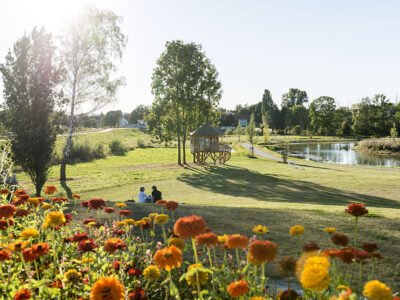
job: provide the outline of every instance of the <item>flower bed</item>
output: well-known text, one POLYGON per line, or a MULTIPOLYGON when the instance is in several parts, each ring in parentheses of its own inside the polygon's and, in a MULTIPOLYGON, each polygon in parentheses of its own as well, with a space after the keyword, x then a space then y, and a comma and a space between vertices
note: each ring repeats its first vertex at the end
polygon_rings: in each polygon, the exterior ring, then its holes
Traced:
POLYGON ((0 219, 1 240, 0 245, 1 274, 0 293, 5 299, 108 299, 164 299, 169 296, 182 299, 296 299, 301 296, 289 286, 296 279, 303 288, 303 297, 307 299, 395 299, 391 289, 383 283, 375 280, 374 269, 382 258, 375 243, 359 243, 358 238, 358 229, 361 219, 369 211, 361 204, 350 204, 346 211, 354 220, 354 234, 350 237, 340 233, 333 227, 325 228, 326 234, 332 241, 332 249, 322 249, 315 243, 303 244, 303 236, 307 229, 300 225, 291 226, 289 233, 298 252, 298 257, 284 256, 274 242, 268 240, 269 229, 263 225, 254 226, 252 238, 239 234, 217 236, 201 216, 187 216, 175 220, 174 211, 180 207, 175 201, 158 201, 158 210, 139 220, 132 220, 132 211, 127 208, 125 203, 117 203, 110 208, 103 199, 80 200, 81 196, 73 194, 73 200, 54 196, 57 191, 56 187, 48 186, 45 191, 46 198, 31 198, 23 189, 13 192, 12 203, 7 202, 9 190, 1 190, 0 219), (266 271, 267 267, 273 267, 287 282, 287 289, 278 291, 272 287, 266 271), (75 220, 78 199, 86 212, 86 219, 78 225, 75 220), (106 224, 101 224, 100 211, 108 216, 106 224))

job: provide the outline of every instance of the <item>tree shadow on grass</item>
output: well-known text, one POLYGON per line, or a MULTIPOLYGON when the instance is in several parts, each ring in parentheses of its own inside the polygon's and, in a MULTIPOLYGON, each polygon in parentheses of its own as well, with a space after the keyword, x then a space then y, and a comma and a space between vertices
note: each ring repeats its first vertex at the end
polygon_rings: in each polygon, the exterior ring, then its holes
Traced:
POLYGON ((72 192, 70 188, 68 186, 66 182, 67 181, 61 180, 60 183, 62 187, 65 191, 67 193, 67 197, 70 199, 72 199, 72 192))
POLYGON ((400 208, 400 202, 385 198, 367 195, 329 187, 310 182, 300 180, 286 179, 283 174, 279 177, 267 174, 263 174, 242 167, 223 165, 225 166, 213 166, 202 168, 189 168, 194 172, 191 174, 184 174, 176 179, 195 188, 231 196, 244 197, 248 197, 258 200, 265 201, 327 205, 346 205, 352 202, 364 203, 368 206, 391 208, 400 208))

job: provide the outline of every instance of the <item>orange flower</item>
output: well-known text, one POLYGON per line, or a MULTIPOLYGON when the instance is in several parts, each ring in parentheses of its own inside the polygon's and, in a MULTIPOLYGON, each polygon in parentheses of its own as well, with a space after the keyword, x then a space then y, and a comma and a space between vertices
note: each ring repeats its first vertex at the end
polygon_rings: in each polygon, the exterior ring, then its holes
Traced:
POLYGON ((164 268, 165 270, 169 271, 175 268, 176 267, 180 267, 182 260, 182 255, 180 250, 176 247, 172 245, 173 246, 163 248, 163 249, 157 251, 155 254, 153 259, 160 268, 164 268))
POLYGON ((228 287, 228 293, 234 298, 239 297, 248 292, 249 288, 248 283, 243 280, 238 280, 240 281, 232 282, 228 287))
POLYGON ((217 246, 219 242, 218 241, 218 237, 215 233, 209 232, 211 233, 206 233, 196 236, 196 241, 199 246, 203 246, 206 245, 209 247, 213 246, 217 246))
POLYGON ((11 192, 7 189, 0 189, 0 195, 9 195, 10 193, 11 192))
POLYGON ((155 202, 157 203, 155 204, 160 205, 164 205, 168 202, 164 200, 159 200, 155 202))
POLYGON ((31 262, 35 260, 37 258, 34 253, 33 253, 31 248, 27 248, 23 250, 22 251, 23 260, 26 262, 31 262))
POLYGON ((42 242, 42 243, 35 244, 31 246, 32 251, 36 257, 40 257, 46 255, 50 252, 50 248, 48 244, 46 242, 42 242))
POLYGON ((82 197, 80 195, 76 194, 72 194, 72 198, 75 199, 79 199, 82 197))
POLYGON ((180 237, 184 239, 189 238, 193 238, 203 232, 205 228, 206 224, 205 220, 201 217, 193 215, 193 216, 184 217, 179 219, 178 220, 175 224, 174 226, 174 230, 178 235, 180 237))
POLYGON ((29 289, 22 289, 18 291, 14 296, 14 300, 26 300, 31 298, 31 293, 29 289))
POLYGON ((119 238, 110 238, 105 242, 104 249, 107 253, 112 254, 117 250, 125 250, 125 249, 127 245, 119 238))
POLYGON ((105 201, 102 199, 92 199, 90 200, 89 201, 88 208, 91 209, 102 209, 102 208, 107 206, 105 201))
POLYGON ((165 203, 165 208, 168 210, 176 210, 178 207, 179 206, 177 202, 173 201, 167 201, 166 205, 165 203))
POLYGON ((233 234, 235 235, 230 235, 227 239, 225 243, 226 247, 230 249, 240 248, 244 248, 247 246, 248 242, 248 238, 242 235, 238 234, 233 234))
POLYGON ((363 203, 358 204, 354 203, 350 203, 347 209, 345 209, 345 212, 350 214, 356 217, 357 217, 364 216, 362 215, 368 214, 368 210, 365 207, 363 203))
POLYGON ((275 243, 274 242, 257 240, 255 241, 254 241, 249 245, 248 260, 251 264, 255 265, 259 265, 267 261, 271 262, 274 261, 277 255, 277 247, 275 243))
POLYGON ((14 214, 16 211, 16 207, 13 205, 12 205, 6 204, 8 205, 4 205, 0 206, 0 218, 12 218, 14 214))
POLYGON ((0 250, 0 261, 8 260, 12 258, 12 255, 8 250, 4 249, 2 250, 0 250))
POLYGON ((49 185, 45 187, 45 189, 44 193, 48 195, 51 195, 55 193, 56 191, 57 193, 57 189, 56 187, 52 185, 49 185))
POLYGON ((125 299, 125 293, 124 288, 120 281, 113 277, 105 277, 97 280, 93 286, 90 295, 90 300, 121 300, 125 299))

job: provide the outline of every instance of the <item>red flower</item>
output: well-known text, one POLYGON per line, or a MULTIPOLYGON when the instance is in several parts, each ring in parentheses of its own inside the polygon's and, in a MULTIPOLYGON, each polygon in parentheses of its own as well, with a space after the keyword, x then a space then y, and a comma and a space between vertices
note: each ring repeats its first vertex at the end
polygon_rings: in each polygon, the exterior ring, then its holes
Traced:
POLYGON ((346 247, 348 244, 348 238, 347 236, 343 234, 339 234, 335 233, 336 234, 332 234, 331 237, 332 242, 336 245, 346 247))
POLYGON ((341 250, 335 249, 329 249, 322 252, 324 253, 322 254, 330 256, 331 258, 338 257, 339 257, 339 254, 341 250))
POLYGON ((359 261, 363 261, 361 260, 367 259, 371 257, 370 253, 366 252, 367 251, 358 250, 354 252, 354 257, 359 261))
POLYGON ((145 222, 140 225, 140 229, 144 230, 149 229, 151 229, 153 226, 153 224, 149 222, 145 222))
POLYGON ((84 240, 88 240, 89 238, 87 234, 85 233, 81 234, 75 234, 72 238, 72 242, 79 242, 84 240))
POLYGON ((128 216, 132 215, 132 212, 129 210, 120 210, 118 213, 119 215, 124 216, 128 216))
POLYGON ((86 225, 93 222, 96 222, 96 220, 92 218, 87 218, 89 219, 85 219, 83 222, 84 225, 86 225))
POLYGON ((142 270, 141 270, 138 268, 130 268, 128 272, 130 274, 128 275, 134 276, 138 276, 142 274, 142 270))
POLYGON ((66 220, 67 221, 63 224, 70 224, 68 223, 72 222, 73 218, 72 214, 68 213, 64 214, 64 216, 66 220))
POLYGON ((36 257, 40 257, 46 255, 50 252, 50 248, 48 244, 46 242, 42 242, 42 243, 35 244, 31 246, 32 251, 36 257))
POLYGON ((65 243, 71 243, 72 242, 72 238, 64 238, 63 241, 65 243))
POLYGON ((89 201, 82 201, 81 204, 82 207, 84 207, 88 208, 89 204, 89 201))
POLYGON ((99 246, 94 243, 94 239, 86 239, 88 240, 83 240, 78 243, 78 252, 80 253, 89 252, 93 252, 95 251, 93 250, 99 246))
POLYGON ((209 247, 213 246, 217 246, 219 244, 218 240, 218 236, 214 233, 204 233, 197 236, 196 237, 196 241, 199 246, 203 246, 206 245, 209 247))
POLYGON ((23 209, 17 209, 17 211, 15 213, 14 217, 24 217, 29 215, 29 212, 27 210, 23 209))
POLYGON ((372 257, 377 258, 375 259, 381 260, 383 258, 381 254, 376 252, 373 252, 372 255, 372 257))
POLYGON ((178 219, 174 226, 174 232, 176 232, 181 238, 185 239, 189 238, 193 238, 202 233, 203 233, 206 226, 206 224, 205 220, 201 217, 193 215, 194 216, 189 216, 181 218, 178 219))
POLYGON ((16 294, 15 293, 14 300, 26 300, 31 298, 31 293, 29 289, 23 289, 19 290, 16 294))
POLYGON ((1 250, 0 251, 0 261, 8 260, 12 258, 12 254, 8 251, 5 249, 1 250))
POLYGON ((0 189, 0 195, 6 195, 10 194, 10 191, 7 189, 0 189))
POLYGON ((177 202, 173 201, 167 201, 166 205, 165 203, 165 208, 168 210, 176 210, 178 207, 179 206, 177 202))
POLYGON ((338 254, 338 257, 343 261, 341 262, 348 264, 352 263, 354 256, 354 249, 352 248, 344 248, 343 250, 342 248, 338 254))
POLYGON ((23 194, 26 194, 26 191, 23 189, 19 189, 15 190, 13 194, 18 197, 23 194))
POLYGON ((34 252, 33 252, 31 248, 25 248, 27 249, 23 249, 22 252, 23 260, 26 262, 30 262, 34 261, 37 257, 34 252))
POLYGON ((362 245, 362 249, 366 251, 371 253, 372 252, 373 252, 378 249, 378 247, 376 243, 365 243, 362 245))
POLYGON ((105 242, 104 249, 107 253, 112 254, 117 250, 125 250, 127 244, 123 242, 120 238, 112 238, 110 239, 109 239, 105 242))
POLYGON ((0 230, 4 230, 10 226, 13 226, 14 225, 14 221, 12 219, 8 219, 8 221, 3 219, 1 219, 0 222, 0 230))
POLYGON ((105 201, 102 199, 93 199, 89 200, 89 203, 88 208, 91 209, 102 209, 102 208, 107 206, 105 201))
POLYGON ((302 248, 304 252, 315 251, 315 250, 319 250, 321 248, 315 243, 310 243, 308 244, 304 244, 302 248))
POLYGON ((300 296, 295 290, 289 289, 282 292, 279 297, 280 300, 295 300, 300 299, 300 296))
POLYGON ((6 205, 1 205, 0 208, 0 218, 11 218, 13 217, 15 212, 16 212, 16 207, 14 205, 10 205, 8 204, 6 205))
POLYGON ((104 210, 105 212, 110 214, 115 212, 115 209, 111 207, 106 207, 104 210))
POLYGON ((64 197, 53 197, 52 200, 53 203, 58 203, 69 202, 69 199, 64 197))
POLYGON ((157 203, 155 204, 160 205, 164 205, 168 202, 164 200, 159 200, 155 202, 157 203))
POLYGON ((79 199, 82 197, 80 195, 76 194, 72 194, 72 198, 75 199, 79 199))
POLYGON ((116 260, 114 261, 113 262, 111 268, 117 271, 119 271, 121 265, 121 261, 116 260))
POLYGON ((57 193, 57 189, 56 186, 50 185, 49 185, 45 187, 45 189, 44 193, 48 195, 53 195, 56 191, 57 193))
POLYGON ((365 207, 363 203, 359 204, 354 203, 350 203, 347 209, 345 209, 345 212, 350 214, 356 217, 358 217, 362 216, 366 214, 368 214, 368 210, 365 207))
POLYGON ((126 232, 123 230, 114 230, 112 233, 115 235, 124 235, 126 232))
POLYGON ((144 289, 140 287, 136 287, 133 291, 128 294, 128 296, 129 300, 147 300, 148 298, 146 293, 144 289))

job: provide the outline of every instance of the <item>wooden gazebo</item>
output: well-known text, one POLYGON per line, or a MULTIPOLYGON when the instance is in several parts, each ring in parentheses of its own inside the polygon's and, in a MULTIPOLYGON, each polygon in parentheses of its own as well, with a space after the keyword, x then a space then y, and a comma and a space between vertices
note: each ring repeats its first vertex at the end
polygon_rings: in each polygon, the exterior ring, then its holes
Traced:
POLYGON ((212 159, 215 165, 217 161, 221 164, 223 164, 231 158, 231 146, 222 143, 223 132, 216 128, 206 123, 190 134, 191 138, 191 152, 193 155, 193 159, 194 163, 205 164, 208 157, 212 159))

